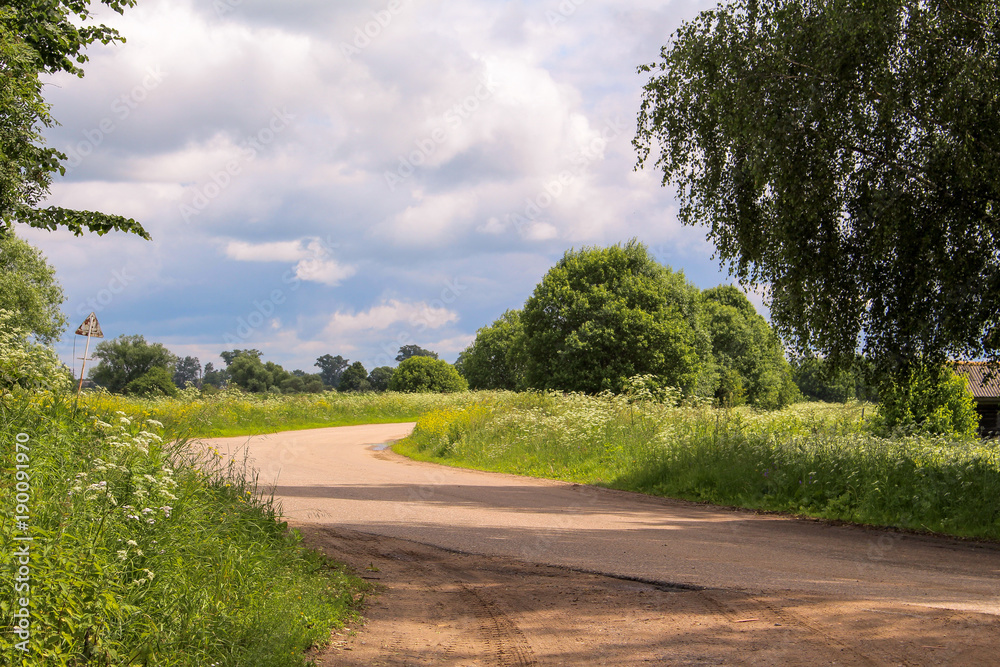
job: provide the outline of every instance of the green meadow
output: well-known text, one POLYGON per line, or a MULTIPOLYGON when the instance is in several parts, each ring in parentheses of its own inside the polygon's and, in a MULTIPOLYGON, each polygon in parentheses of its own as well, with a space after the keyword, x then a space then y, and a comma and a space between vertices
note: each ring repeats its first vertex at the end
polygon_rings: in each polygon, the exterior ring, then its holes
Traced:
POLYGON ((379 392, 300 394, 282 395, 245 393, 235 389, 225 390, 213 395, 201 395, 197 389, 181 390, 177 398, 162 397, 146 398, 124 396, 105 392, 84 393, 79 404, 91 410, 107 412, 121 411, 131 416, 159 421, 173 434, 184 437, 225 437, 360 424, 411 422, 432 409, 461 406, 476 400, 476 393, 437 394, 433 393, 413 394, 390 392, 379 392))

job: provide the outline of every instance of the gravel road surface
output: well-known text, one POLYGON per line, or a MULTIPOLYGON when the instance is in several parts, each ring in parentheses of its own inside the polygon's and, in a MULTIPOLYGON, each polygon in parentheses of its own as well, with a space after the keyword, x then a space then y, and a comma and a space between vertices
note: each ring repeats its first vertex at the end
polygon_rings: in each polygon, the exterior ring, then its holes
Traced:
POLYGON ((717 508, 553 481, 448 468, 404 459, 382 445, 408 435, 414 424, 346 427, 206 441, 240 459, 246 452, 265 485, 272 485, 286 517, 315 545, 348 562, 384 589, 368 607, 365 627, 340 637, 317 659, 320 664, 368 665, 699 664, 1000 664, 1000 546, 913 535, 717 508))

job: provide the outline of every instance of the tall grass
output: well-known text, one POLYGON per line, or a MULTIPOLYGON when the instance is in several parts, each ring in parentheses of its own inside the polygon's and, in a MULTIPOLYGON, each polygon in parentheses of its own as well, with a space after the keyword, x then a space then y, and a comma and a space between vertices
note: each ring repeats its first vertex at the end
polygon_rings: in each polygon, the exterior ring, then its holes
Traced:
POLYGON ((89 409, 108 412, 119 411, 140 418, 151 418, 163 423, 168 432, 190 437, 225 437, 324 427, 376 423, 408 422, 435 408, 463 405, 475 400, 475 394, 340 393, 334 392, 292 395, 248 394, 233 389, 211 396, 201 396, 195 388, 182 391, 178 398, 142 399, 99 392, 83 393, 79 403, 89 409))
POLYGON ((1000 449, 997 442, 922 436, 887 439, 870 433, 862 414, 866 406, 805 403, 769 414, 746 409, 722 410, 705 407, 674 407, 648 401, 633 402, 624 397, 538 394, 497 394, 472 405, 433 411, 419 420, 413 436, 395 447, 401 453, 446 464, 545 477, 699 501, 964 536, 1000 539, 1000 449))
POLYGON ((4 576, 0 578, 0 663, 7 665, 192 665, 276 667, 305 664, 304 651, 328 638, 329 631, 355 615, 355 599, 364 593, 364 583, 317 553, 304 549, 278 518, 271 500, 258 494, 253 478, 231 461, 192 461, 182 443, 166 443, 159 423, 112 410, 117 406, 86 402, 74 410, 71 399, 51 395, 21 394, 0 400, 0 528, 4 576), (15 520, 15 471, 20 463, 30 480, 29 518, 20 526, 15 520), (23 544, 30 544, 30 590, 14 592, 13 551, 23 544), (22 639, 11 632, 21 597, 30 601, 30 636, 24 652, 15 646, 22 639), (31 543, 17 542, 16 537, 32 537, 31 543), (17 451, 17 435, 27 442, 17 451))

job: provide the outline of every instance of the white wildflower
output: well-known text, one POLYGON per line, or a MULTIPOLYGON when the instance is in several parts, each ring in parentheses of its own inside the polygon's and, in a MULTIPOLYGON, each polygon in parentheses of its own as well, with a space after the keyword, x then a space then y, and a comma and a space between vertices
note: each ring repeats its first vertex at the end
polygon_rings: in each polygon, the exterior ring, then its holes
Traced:
POLYGON ((127 551, 125 550, 117 550, 117 555, 120 560, 125 560, 127 557, 127 551))
POLYGON ((127 541, 126 544, 130 546, 136 547, 139 545, 138 544, 135 540, 131 540, 131 539, 127 541))

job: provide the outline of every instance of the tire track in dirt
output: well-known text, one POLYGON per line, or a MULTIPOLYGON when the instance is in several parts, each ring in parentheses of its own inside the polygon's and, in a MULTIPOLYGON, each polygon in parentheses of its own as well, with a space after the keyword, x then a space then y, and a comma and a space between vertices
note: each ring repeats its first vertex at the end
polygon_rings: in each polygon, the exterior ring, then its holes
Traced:
POLYGON ((501 558, 457 553, 422 544, 320 525, 298 524, 307 542, 350 564, 360 574, 378 584, 381 590, 368 598, 364 624, 336 635, 329 647, 313 656, 320 667, 392 667, 436 665, 509 667, 535 665, 769 665, 794 666, 821 665, 993 665, 1000 629, 992 616, 903 605, 871 606, 870 602, 821 597, 808 598, 715 589, 685 590, 501 558))

